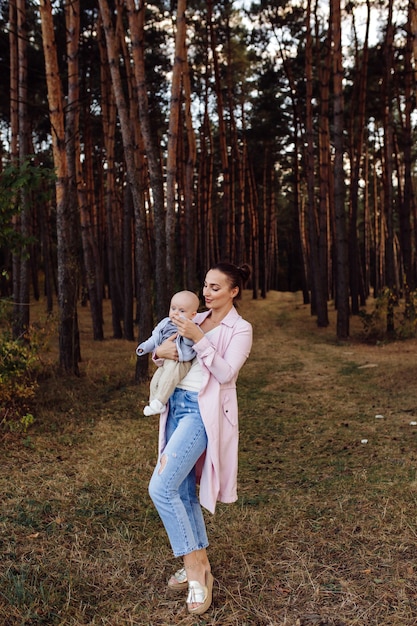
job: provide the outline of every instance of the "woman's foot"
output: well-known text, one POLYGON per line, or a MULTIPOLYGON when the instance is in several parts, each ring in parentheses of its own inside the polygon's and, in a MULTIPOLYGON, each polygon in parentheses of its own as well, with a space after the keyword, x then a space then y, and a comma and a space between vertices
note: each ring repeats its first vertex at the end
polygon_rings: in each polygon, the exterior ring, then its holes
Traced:
POLYGON ((187 576, 185 568, 181 568, 174 573, 171 577, 168 582, 168 589, 174 592, 178 592, 182 591, 188 587, 188 583, 187 576))
POLYGON ((211 569, 209 560, 205 549, 200 549, 183 556, 184 567, 188 582, 189 593, 187 599, 187 606, 190 613, 200 614, 208 610, 212 600, 212 596, 213 578, 211 574, 211 569))
POLYGON ((210 607, 212 603, 212 596, 214 579, 210 571, 206 571, 205 576, 205 585, 202 585, 199 581, 193 580, 189 580, 188 587, 189 590, 187 600, 187 605, 189 613, 199 615, 204 614, 210 607))

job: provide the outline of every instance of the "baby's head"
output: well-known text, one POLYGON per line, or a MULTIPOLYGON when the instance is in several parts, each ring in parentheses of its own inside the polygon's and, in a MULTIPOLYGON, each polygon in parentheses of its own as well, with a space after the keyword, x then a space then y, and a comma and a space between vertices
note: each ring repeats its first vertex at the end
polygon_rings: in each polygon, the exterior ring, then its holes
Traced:
POLYGON ((198 310, 200 302, 196 294, 190 291, 185 290, 175 293, 171 300, 169 315, 171 319, 176 316, 183 316, 191 320, 196 314, 198 310))

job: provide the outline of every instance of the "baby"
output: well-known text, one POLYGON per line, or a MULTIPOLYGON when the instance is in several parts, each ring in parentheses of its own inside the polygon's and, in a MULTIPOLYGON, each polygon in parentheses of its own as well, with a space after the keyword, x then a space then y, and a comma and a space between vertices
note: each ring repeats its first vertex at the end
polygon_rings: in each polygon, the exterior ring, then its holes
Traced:
MULTIPOLYGON (((188 372, 195 355, 192 341, 181 336, 177 336, 176 343, 179 358, 178 362, 170 359, 165 359, 163 364, 155 371, 150 384, 150 401, 143 411, 146 416, 161 413, 175 388, 188 372)), ((197 313, 199 306, 199 299, 195 293, 186 290, 175 293, 171 300, 169 316, 160 321, 154 329, 151 336, 145 341, 139 344, 135 352, 139 356, 153 352, 163 341, 177 333, 177 328, 172 320, 173 315, 183 316, 191 320, 197 313)))

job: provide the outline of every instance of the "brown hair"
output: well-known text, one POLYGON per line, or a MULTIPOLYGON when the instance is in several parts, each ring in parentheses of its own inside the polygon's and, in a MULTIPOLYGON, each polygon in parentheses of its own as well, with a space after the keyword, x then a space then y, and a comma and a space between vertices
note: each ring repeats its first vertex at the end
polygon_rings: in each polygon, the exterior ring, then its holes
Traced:
POLYGON ((241 298, 242 291, 251 274, 251 267, 246 263, 241 266, 237 266, 228 262, 219 262, 210 267, 210 269, 219 271, 226 275, 231 289, 238 287, 239 289, 238 293, 233 300, 237 300, 241 298))

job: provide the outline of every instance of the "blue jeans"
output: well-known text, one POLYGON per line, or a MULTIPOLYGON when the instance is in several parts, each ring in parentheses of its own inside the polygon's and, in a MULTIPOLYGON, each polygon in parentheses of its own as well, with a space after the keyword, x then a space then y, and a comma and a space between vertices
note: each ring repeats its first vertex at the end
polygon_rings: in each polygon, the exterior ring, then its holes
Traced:
POLYGON ((166 428, 166 446, 156 466, 149 485, 149 493, 161 518, 170 541, 174 556, 178 557, 209 546, 203 514, 196 492, 196 483, 195 464, 207 447, 207 436, 199 409, 197 392, 192 392, 176 388, 169 400, 169 411, 166 428))

